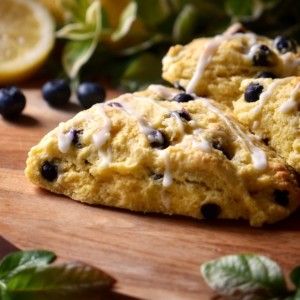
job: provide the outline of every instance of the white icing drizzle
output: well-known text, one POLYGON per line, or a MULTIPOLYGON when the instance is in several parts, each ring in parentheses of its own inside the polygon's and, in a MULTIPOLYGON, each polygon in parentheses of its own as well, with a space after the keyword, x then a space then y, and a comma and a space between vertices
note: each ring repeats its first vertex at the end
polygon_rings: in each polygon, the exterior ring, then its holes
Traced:
POLYGON ((142 133, 148 136, 148 135, 154 131, 153 126, 142 116, 130 105, 131 104, 127 102, 126 103, 124 99, 120 98, 118 102, 123 106, 121 107, 115 107, 118 109, 122 111, 130 117, 135 118, 142 133))
MULTIPOLYGON (((282 79, 278 79, 271 83, 267 90, 263 91, 260 96, 258 103, 258 105, 251 110, 252 117, 255 118, 261 113, 263 107, 271 96, 274 90, 278 85, 283 84, 289 80, 291 80, 288 78, 284 78, 282 79)), ((256 123, 256 125, 257 127, 259 123, 256 123)), ((257 119, 256 121, 258 122, 257 119)))
MULTIPOLYGON (((174 116, 177 123, 181 139, 183 137, 184 133, 184 127, 183 122, 178 112, 174 111, 173 113, 172 111, 172 116, 174 116)), ((175 132, 175 127, 173 131, 173 135, 172 139, 174 137, 176 130, 175 132)))
POLYGON ((296 99, 297 95, 299 96, 297 97, 300 98, 299 95, 298 95, 300 90, 300 81, 295 88, 294 88, 288 101, 287 101, 280 106, 279 111, 283 113, 288 113, 296 109, 299 103, 299 99, 296 99))
POLYGON ((64 133, 65 129, 64 128, 65 123, 60 123, 56 131, 56 133, 58 141, 58 145, 59 149, 62 153, 66 153, 69 149, 72 142, 73 136, 72 132, 70 131, 69 131, 66 133, 64 133))
MULTIPOLYGON (((130 117, 132 117, 136 119, 141 132, 145 134, 149 140, 150 142, 153 137, 150 135, 154 130, 151 124, 142 116, 127 102, 126 103, 124 99, 119 99, 119 103, 123 106, 121 108, 117 107, 117 108, 125 113, 130 117)), ((168 148, 161 150, 157 150, 157 151, 164 161, 165 167, 164 175, 162 183, 163 187, 167 187, 171 185, 173 181, 172 176, 170 169, 170 162, 168 154, 168 148)), ((163 139, 161 135, 161 142, 163 142, 163 139)))
POLYGON ((110 149, 109 147, 106 154, 102 149, 101 149, 104 144, 108 141, 111 135, 110 133, 111 127, 111 122, 110 118, 108 118, 105 112, 104 108, 102 104, 97 104, 97 108, 101 117, 103 118, 104 123, 100 129, 95 133, 93 134, 92 139, 95 146, 98 150, 98 154, 99 156, 102 160, 102 166, 108 166, 111 160, 110 149))
POLYGON ((148 89, 154 92, 159 94, 164 98, 168 100, 170 100, 178 93, 166 88, 162 85, 157 84, 153 84, 149 86, 148 89))
POLYGON ((163 158, 165 164, 165 168, 164 173, 162 184, 164 187, 168 187, 172 184, 173 180, 173 178, 170 169, 170 162, 168 154, 168 147, 167 149, 159 150, 158 149, 159 156, 163 158))
POLYGON ((226 34, 215 36, 212 40, 207 42, 204 47, 204 49, 199 57, 196 67, 196 68, 192 77, 187 86, 186 91, 187 93, 191 93, 195 92, 195 89, 198 83, 202 77, 205 70, 205 69, 212 59, 214 55, 217 51, 220 45, 223 41, 234 39, 241 36, 242 35, 246 36, 249 42, 249 45, 252 46, 256 41, 256 35, 252 33, 247 33, 243 34, 239 33, 233 34, 234 35, 224 33, 226 34))
POLYGON ((192 147, 195 149, 199 149, 205 152, 211 152, 212 148, 212 146, 202 134, 203 130, 202 130, 199 128, 193 131, 193 135, 198 136, 202 139, 201 140, 200 142, 194 138, 192 142, 192 147))
POLYGON ((203 103, 207 108, 215 113, 222 119, 223 119, 232 132, 236 135, 238 139, 250 153, 253 164, 256 169, 260 170, 264 170, 267 166, 267 160, 265 152, 259 148, 254 145, 252 140, 243 132, 235 122, 235 121, 228 117, 220 111, 217 107, 213 106, 209 100, 204 98, 200 98, 203 102, 203 103))

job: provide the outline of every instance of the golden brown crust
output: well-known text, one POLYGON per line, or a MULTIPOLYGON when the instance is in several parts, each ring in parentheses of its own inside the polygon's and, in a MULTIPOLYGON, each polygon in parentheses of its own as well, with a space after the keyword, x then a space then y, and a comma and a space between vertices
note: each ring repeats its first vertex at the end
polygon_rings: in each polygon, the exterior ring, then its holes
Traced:
POLYGON ((234 112, 239 120, 247 126, 260 137, 292 166, 296 171, 300 173, 300 116, 299 112, 300 86, 300 77, 289 77, 289 78, 273 80, 271 79, 264 79, 246 80, 242 82, 241 89, 242 95, 239 100, 234 103, 234 112), (258 100, 250 103, 245 101, 244 93, 250 84, 258 84, 262 86, 263 90, 258 100))
POLYGON ((260 226, 266 223, 273 223, 285 218, 299 206, 299 190, 294 176, 281 158, 259 141, 237 122, 227 108, 213 101, 199 98, 185 103, 170 101, 180 91, 159 86, 150 86, 146 91, 133 94, 126 94, 105 104, 95 105, 91 109, 82 112, 49 133, 30 152, 27 162, 26 175, 36 185, 83 202, 118 207, 136 211, 183 215, 198 218, 208 218, 247 219, 252 226, 260 226), (41 167, 46 160, 58 166, 58 177, 51 181, 45 179, 41 174, 41 167), (81 131, 77 144, 58 145, 58 140, 65 142, 73 130, 81 131), (164 136, 167 142, 157 139, 158 146, 151 146, 154 130, 159 130, 164 136), (261 157, 257 162, 253 154, 266 155, 266 165, 258 167, 256 163, 262 161, 261 157), (158 149, 162 143, 164 149, 158 149))
POLYGON ((300 75, 300 67, 296 62, 300 55, 292 52, 281 54, 274 46, 274 41, 265 37, 259 36, 249 32, 232 34, 228 33, 211 38, 199 38, 184 46, 180 45, 176 45, 170 48, 163 60, 163 78, 172 84, 177 83, 188 89, 188 92, 194 92, 199 96, 208 97, 232 107, 232 102, 238 99, 241 95, 239 88, 242 80, 257 77, 264 72, 269 72, 274 74, 278 78, 294 75, 300 75), (255 48, 259 45, 263 45, 268 47, 270 52, 267 56, 267 63, 253 63, 253 55, 255 48), (202 75, 197 77, 195 74, 199 68, 200 60, 205 66, 202 75), (195 84, 191 87, 191 81, 195 78, 195 84))

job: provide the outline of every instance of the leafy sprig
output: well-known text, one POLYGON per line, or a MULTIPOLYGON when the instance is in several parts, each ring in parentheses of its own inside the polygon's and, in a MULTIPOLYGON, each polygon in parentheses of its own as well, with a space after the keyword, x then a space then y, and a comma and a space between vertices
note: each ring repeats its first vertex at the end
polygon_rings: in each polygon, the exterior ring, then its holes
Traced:
POLYGON ((288 34, 300 41, 300 18, 298 12, 300 8, 300 2, 296 0, 221 0, 215 1, 193 0, 155 0, 149 1, 137 0, 108 1, 100 0, 60 0, 65 16, 66 24, 57 31, 57 37, 66 41, 62 55, 63 67, 68 77, 77 82, 80 76, 111 75, 116 82, 131 90, 140 88, 150 83, 155 83, 161 80, 161 59, 171 45, 178 43, 184 44, 199 36, 209 36, 218 34, 226 29, 233 22, 243 22, 247 28, 261 34, 273 37, 279 34, 288 34), (154 69, 160 71, 153 73, 140 70, 149 68, 141 57, 151 57, 150 61, 155 63, 154 69), (128 85, 125 78, 129 71, 133 84, 128 85), (111 10, 118 10, 122 8, 121 12, 111 14, 111 10), (134 65, 134 74, 132 65, 134 65))
POLYGON ((0 299, 3 300, 45 300, 52 299, 61 300, 76 299, 80 300, 91 299, 101 299, 102 293, 110 289, 116 281, 111 276, 98 269, 83 263, 74 261, 65 263, 55 264, 51 264, 56 258, 55 254, 49 251, 37 250, 31 251, 22 251, 14 252, 6 256, 0 263, 0 299))
POLYGON ((250 254, 242 254, 238 255, 228 255, 216 260, 209 261, 201 265, 200 270, 207 284, 218 294, 231 300, 287 300, 300 300, 300 265, 291 271, 290 278, 295 285, 295 289, 291 291, 287 288, 283 273, 280 267, 277 263, 265 256, 250 254))

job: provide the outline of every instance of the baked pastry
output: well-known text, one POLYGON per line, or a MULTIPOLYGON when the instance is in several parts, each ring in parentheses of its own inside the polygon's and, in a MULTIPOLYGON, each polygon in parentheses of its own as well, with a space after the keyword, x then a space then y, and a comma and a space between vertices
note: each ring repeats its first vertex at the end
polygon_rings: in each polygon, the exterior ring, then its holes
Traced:
POLYGON ((240 95, 239 87, 243 79, 261 77, 281 78, 293 75, 300 75, 300 55, 296 44, 293 40, 280 36, 274 40, 248 32, 239 24, 235 24, 224 33, 211 38, 199 38, 184 46, 178 45, 171 47, 166 55, 163 59, 163 78, 174 85, 178 84, 186 89, 187 93, 195 93, 199 96, 208 97, 232 107, 232 101, 237 100, 240 95))
POLYGON ((238 119, 252 130, 256 134, 262 139, 281 156, 300 174, 300 115, 299 111, 300 105, 300 77, 289 77, 281 79, 266 79, 244 80, 241 85, 241 92, 243 93, 239 100, 234 103, 234 111, 238 119))
POLYGON ((97 104, 85 111, 78 113, 73 119, 61 124, 43 138, 39 144, 31 149, 27 161, 26 176, 35 184, 56 193, 66 195, 78 201, 128 209, 134 211, 173 214, 209 219, 220 218, 249 220, 251 226, 260 226, 266 223, 272 223, 285 218, 299 207, 300 193, 293 171, 285 165, 285 162, 237 122, 226 107, 209 99, 201 98, 159 85, 152 85, 145 91, 132 94, 125 94, 115 99, 102 104, 97 104))

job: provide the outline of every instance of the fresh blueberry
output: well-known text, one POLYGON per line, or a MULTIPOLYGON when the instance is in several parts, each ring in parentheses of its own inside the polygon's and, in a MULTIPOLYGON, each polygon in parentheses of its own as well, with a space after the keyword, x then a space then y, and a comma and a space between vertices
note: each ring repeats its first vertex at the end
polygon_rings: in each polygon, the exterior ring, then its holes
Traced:
POLYGON ((42 177, 48 181, 52 182, 53 181, 57 178, 58 174, 58 170, 57 165, 52 162, 46 161, 42 164, 41 169, 41 173, 42 177))
POLYGON ((71 90, 69 85, 66 80, 62 79, 54 79, 56 80, 48 81, 42 88, 42 92, 43 98, 47 101, 49 105, 54 106, 58 106, 56 107, 62 106, 69 102, 71 94, 71 90))
POLYGON ((7 87, 0 89, 0 114, 2 114, 4 118, 12 118, 16 117, 21 114, 21 113, 25 107, 26 103, 26 99, 23 93, 15 86, 9 86, 11 87, 7 87))
POLYGON ((175 114, 176 114, 183 120, 190 121, 192 119, 188 111, 184 109, 176 111, 172 111, 170 114, 170 116, 171 116, 175 114))
POLYGON ((253 64, 256 66, 270 66, 273 54, 273 53, 268 46, 264 45, 254 45, 252 49, 255 49, 253 50, 250 49, 250 52, 253 51, 252 56, 253 64))
POLYGON ((201 209, 200 208, 202 214, 205 219, 216 219, 219 215, 221 213, 221 209, 219 205, 214 203, 207 203, 202 206, 201 209))
POLYGON ((79 86, 77 90, 77 97, 80 103, 83 108, 87 109, 94 105, 95 104, 99 103, 104 102, 106 95, 104 88, 100 85, 100 84, 92 82, 84 82, 79 85, 79 86))
POLYGON ((223 153, 227 159, 231 160, 233 158, 233 154, 232 156, 228 151, 226 151, 221 141, 219 140, 214 140, 212 143, 212 147, 217 150, 223 153))
POLYGON ((282 54, 289 52, 297 53, 297 43, 293 40, 289 38, 283 36, 279 36, 275 38, 274 43, 274 47, 282 54))
POLYGON ((176 95, 173 99, 173 101, 180 102, 187 102, 195 99, 194 98, 192 95, 182 92, 184 93, 180 93, 176 95))
POLYGON ((120 103, 116 102, 110 102, 106 104, 111 107, 122 108, 123 107, 120 103))
POLYGON ((154 180, 156 181, 160 180, 165 176, 162 174, 153 173, 150 177, 154 180))
POLYGON ((153 130, 148 136, 148 138, 150 142, 151 147, 160 149, 164 149, 168 147, 170 144, 168 139, 164 133, 162 131, 158 130, 153 130))
POLYGON ((72 143, 76 148, 81 148, 82 146, 82 145, 79 140, 80 136, 79 138, 79 135, 82 135, 83 131, 82 129, 76 130, 78 129, 72 129, 70 130, 73 136, 72 143))
POLYGON ((247 102, 255 102, 259 100, 260 96, 263 91, 263 86, 258 83, 251 83, 247 88, 244 94, 245 100, 247 102))
POLYGON ((276 202, 280 205, 285 207, 288 206, 289 202, 289 192, 286 190, 275 190, 274 193, 274 197, 276 202))
POLYGON ((257 77, 258 78, 269 78, 274 79, 278 77, 274 74, 270 72, 264 72, 260 73, 257 77))

